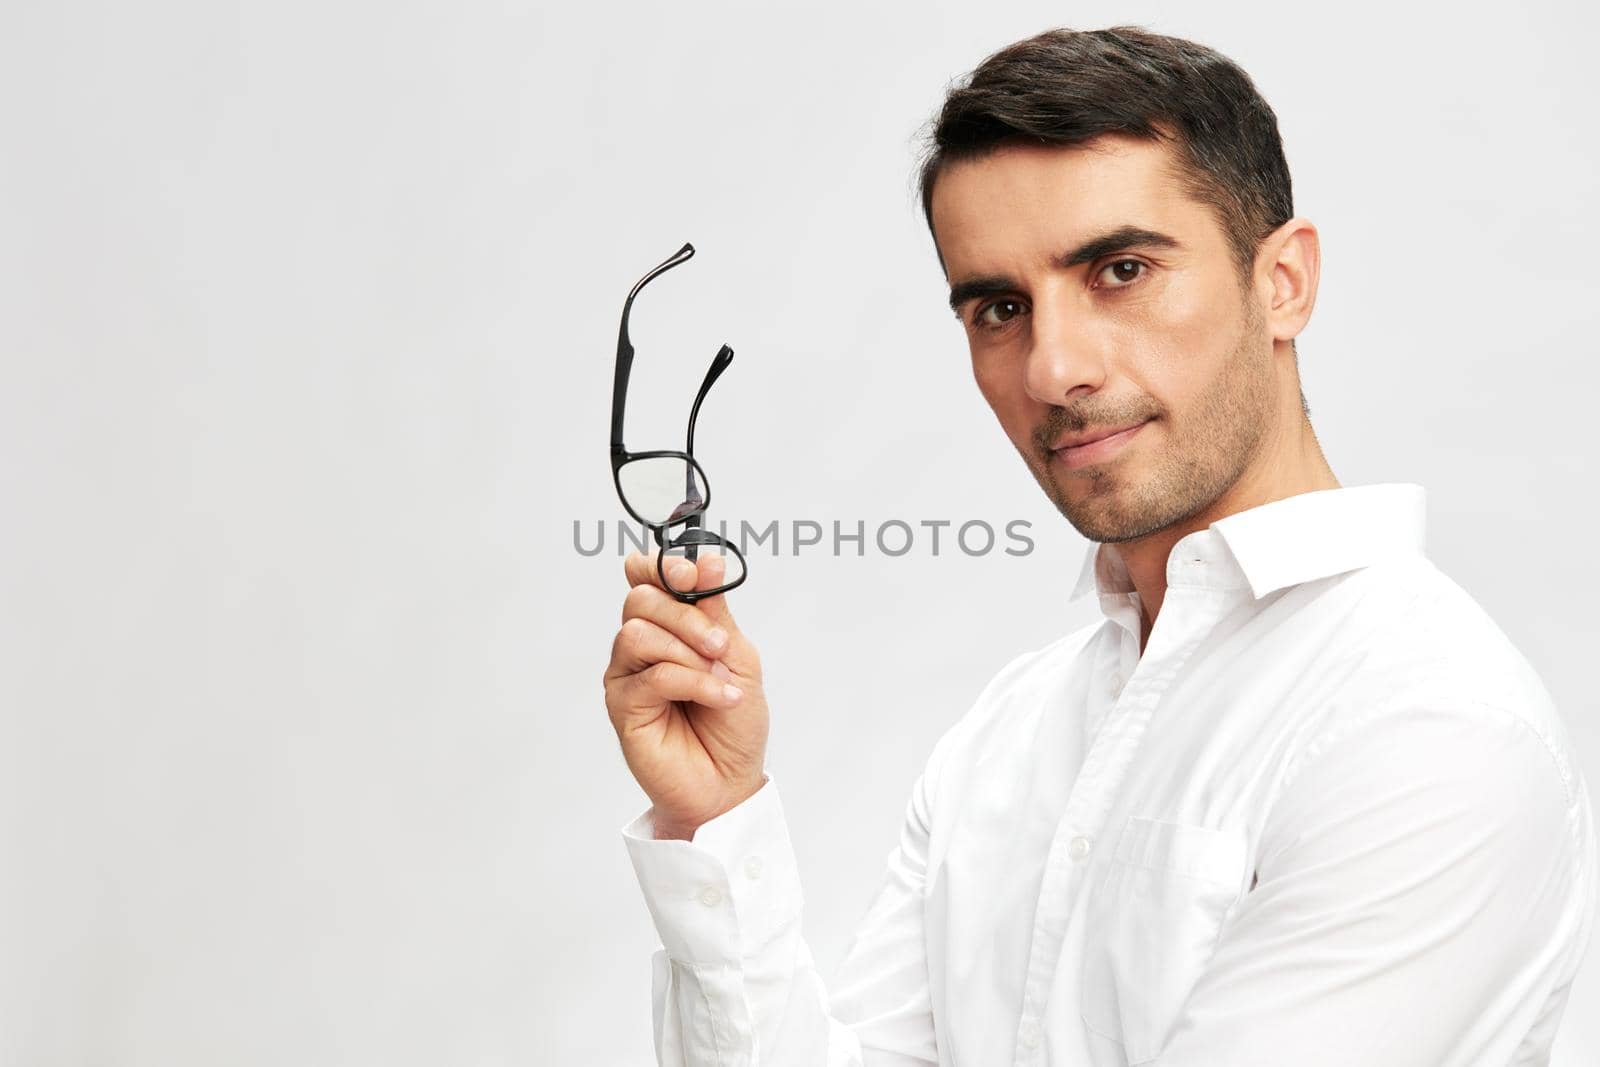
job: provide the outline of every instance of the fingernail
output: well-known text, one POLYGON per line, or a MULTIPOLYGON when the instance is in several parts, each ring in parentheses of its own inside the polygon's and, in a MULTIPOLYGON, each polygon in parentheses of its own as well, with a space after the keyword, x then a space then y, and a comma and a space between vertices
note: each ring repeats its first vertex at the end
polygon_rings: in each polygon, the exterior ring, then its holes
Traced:
POLYGON ((727 641, 727 633, 722 627, 714 627, 707 632, 705 640, 706 647, 714 652, 723 648, 727 641))
POLYGON ((716 677, 725 681, 731 680, 733 676, 732 672, 725 665, 721 660, 713 660, 710 672, 716 677))
POLYGON ((679 582, 685 581, 695 576, 696 572, 694 567, 686 561, 679 560, 669 564, 667 569, 668 577, 679 582))
POLYGON ((725 684, 723 688, 723 694, 728 701, 733 702, 739 700, 742 695, 742 691, 737 687, 731 684, 725 684))

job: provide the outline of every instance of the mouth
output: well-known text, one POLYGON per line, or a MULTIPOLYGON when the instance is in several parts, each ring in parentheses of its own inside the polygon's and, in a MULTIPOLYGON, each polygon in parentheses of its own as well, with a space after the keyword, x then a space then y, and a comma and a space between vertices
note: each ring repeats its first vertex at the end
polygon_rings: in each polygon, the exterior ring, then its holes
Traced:
POLYGON ((1068 469, 1076 469, 1108 461, 1120 453, 1150 419, 1132 426, 1112 430, 1092 431, 1088 434, 1076 436, 1071 444, 1060 444, 1051 450, 1052 460, 1060 463, 1068 469))

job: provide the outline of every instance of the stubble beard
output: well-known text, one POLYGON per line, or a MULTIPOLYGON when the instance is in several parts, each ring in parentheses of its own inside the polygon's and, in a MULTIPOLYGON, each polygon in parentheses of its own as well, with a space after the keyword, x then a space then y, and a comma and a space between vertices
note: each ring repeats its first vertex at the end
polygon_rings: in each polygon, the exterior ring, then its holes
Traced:
MULTIPOLYGON (((1266 416, 1273 392, 1270 352, 1260 352, 1261 310, 1249 297, 1245 301, 1245 324, 1221 372, 1211 381, 1176 438, 1169 436, 1161 453, 1149 456, 1142 467, 1130 468, 1119 458, 1068 476, 1075 492, 1065 492, 1049 459, 1024 453, 1024 457, 1051 502, 1084 538, 1099 543, 1125 542, 1146 536, 1202 513, 1235 484, 1255 459, 1266 430, 1266 416)), ((1150 424, 1171 434, 1173 425, 1164 412, 1150 424)))

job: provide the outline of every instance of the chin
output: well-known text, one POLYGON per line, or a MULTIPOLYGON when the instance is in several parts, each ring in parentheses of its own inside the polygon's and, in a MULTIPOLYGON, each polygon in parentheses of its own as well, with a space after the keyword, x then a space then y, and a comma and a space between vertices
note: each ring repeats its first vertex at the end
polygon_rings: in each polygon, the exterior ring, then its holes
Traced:
POLYGON ((1107 471, 1097 470, 1060 481, 1049 479, 1045 485, 1046 492, 1058 510, 1081 535, 1090 540, 1103 543, 1132 540, 1150 533, 1149 517, 1137 513, 1134 497, 1129 488, 1138 482, 1119 471, 1114 477, 1107 471))

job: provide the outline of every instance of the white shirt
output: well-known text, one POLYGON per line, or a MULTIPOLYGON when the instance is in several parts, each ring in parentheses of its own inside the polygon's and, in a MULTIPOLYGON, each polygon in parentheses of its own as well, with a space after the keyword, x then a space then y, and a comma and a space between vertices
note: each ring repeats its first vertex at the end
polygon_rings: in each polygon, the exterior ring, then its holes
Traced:
POLYGON ((1590 932, 1596 893, 1596 847, 1588 795, 1554 705, 1536 673, 1482 609, 1423 555, 1424 489, 1407 483, 1312 491, 1236 513, 1180 539, 1167 560, 1167 592, 1142 656, 1138 599, 1114 545, 1091 546, 1073 597, 1097 591, 1104 619, 1010 662, 936 744, 910 795, 898 846, 838 974, 825 986, 801 933, 802 894, 775 780, 686 840, 654 840, 648 809, 621 830, 662 944, 652 963, 656 1053, 663 1066, 1096 1064, 1367 1066, 1544 1063, 1590 932))

